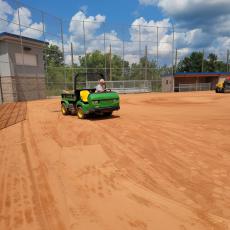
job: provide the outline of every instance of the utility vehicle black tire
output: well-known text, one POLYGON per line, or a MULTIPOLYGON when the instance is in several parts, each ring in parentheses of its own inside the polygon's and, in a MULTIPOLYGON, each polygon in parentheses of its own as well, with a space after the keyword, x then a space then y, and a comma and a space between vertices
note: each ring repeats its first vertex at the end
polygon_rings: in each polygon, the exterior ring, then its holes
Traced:
POLYGON ((62 103, 61 106, 61 111, 63 115, 68 115, 69 113, 68 109, 65 107, 64 103, 62 103))
POLYGON ((82 108, 80 107, 78 107, 77 110, 77 115, 79 119, 84 119, 85 117, 85 115, 82 108))

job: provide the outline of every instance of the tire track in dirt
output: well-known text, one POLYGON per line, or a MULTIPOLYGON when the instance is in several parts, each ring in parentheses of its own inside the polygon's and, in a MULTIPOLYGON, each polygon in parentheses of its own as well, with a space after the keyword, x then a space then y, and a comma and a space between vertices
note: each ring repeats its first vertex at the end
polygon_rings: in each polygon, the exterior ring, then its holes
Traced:
MULTIPOLYGON (((22 142, 21 145, 23 152, 28 174, 31 184, 30 189, 32 190, 33 196, 33 202, 34 208, 33 210, 36 217, 38 221, 38 223, 41 229, 48 230, 50 230, 50 228, 45 216, 42 205, 40 199, 39 190, 38 186, 36 182, 36 178, 34 174, 31 162, 29 151, 26 143, 24 129, 25 129, 24 125, 25 127, 24 123, 22 123, 21 128, 21 138, 22 142)), ((27 210, 27 214, 26 215, 28 219, 29 217, 28 211, 27 210)))
MULTIPOLYGON (((151 129, 143 124, 142 125, 142 132, 140 136, 137 131, 136 139, 141 143, 135 143, 135 147, 134 147, 132 143, 127 143, 128 139, 125 137, 127 149, 123 149, 123 153, 127 155, 127 152, 133 152, 129 156, 131 162, 142 162, 141 168, 137 167, 135 171, 141 171, 145 172, 146 170, 146 175, 142 174, 142 178, 148 175, 147 174, 151 172, 148 169, 149 164, 147 163, 145 167, 143 164, 143 152, 150 152, 143 147, 143 141, 140 141, 141 140, 145 139, 145 142, 148 142, 148 148, 151 141, 151 133, 148 133, 151 129), (135 148, 138 149, 138 151, 135 151, 135 148), (144 138, 143 136, 144 133, 144 138)), ((187 161, 182 162, 178 162, 178 158, 177 158, 171 154, 170 155, 167 152, 169 150, 161 146, 161 152, 168 154, 163 157, 169 162, 167 165, 165 161, 161 168, 161 175, 165 171, 170 171, 175 173, 175 168, 181 169, 185 169, 190 165, 185 162, 187 161), (169 170, 171 166, 169 165, 173 165, 173 169, 169 170)), ((109 135, 115 139, 107 142, 115 143, 115 140, 120 142, 119 146, 124 145, 123 141, 124 139, 120 133, 119 137, 116 136, 117 133, 115 129, 111 133, 104 123, 100 123, 99 128, 105 131, 109 135)), ((200 213, 203 213, 203 210, 196 209, 194 208, 193 210, 198 216, 203 217, 199 220, 204 224, 214 226, 222 225, 222 223, 214 221, 209 218, 209 214, 200 216, 200 213)), ((159 135, 167 137, 165 141, 170 141, 174 140, 178 138, 179 134, 175 134, 175 132, 168 131, 167 129, 162 129, 159 134, 159 135), (167 133, 163 133, 167 131, 167 133)), ((188 145, 184 147, 183 145, 178 144, 177 149, 181 149, 182 152, 189 145, 193 146, 195 141, 192 140, 186 137, 182 134, 180 137, 184 138, 188 145)), ((143 185, 143 183, 135 177, 128 175, 128 178, 135 183, 134 180, 138 183, 143 185)), ((146 187, 146 179, 145 182, 145 187, 152 190, 152 191, 157 190, 155 189, 153 190, 151 189, 153 180, 150 184, 152 184, 149 188, 149 186, 146 187)), ((176 184, 181 185, 181 182, 174 181, 173 184, 176 185, 176 184)), ((117 155, 118 149, 115 149, 114 152, 114 156, 117 155)), ((183 173, 177 175, 177 179, 178 178, 183 175, 183 173)), ((109 145, 110 152, 113 152, 113 150, 109 145)), ((173 199, 175 202, 179 202, 177 199, 173 199)), ((154 178, 154 173, 150 176, 154 178)), ((169 174, 167 174, 167 177, 172 176, 169 174)), ((159 165, 159 162, 156 162, 156 165, 159 165)), ((164 191, 161 191, 161 194, 164 194, 164 191)), ((165 193, 166 197, 169 195, 165 193)), ((180 201, 179 203, 184 206, 180 201)), ((170 196, 171 199, 174 197, 170 196)), ((161 159, 163 156, 161 154, 161 159)), ((106 145, 103 146, 106 147, 106 145)), ((135 131, 130 131, 133 132, 135 131)), ((158 150, 159 152, 159 147, 158 150)), ((196 192, 198 191, 193 191, 196 192)))
MULTIPOLYGON (((8 195, 8 200, 6 200, 7 194, 11 192, 7 190, 7 179, 11 179, 9 177, 9 169, 8 171, 9 165, 9 161, 10 155, 8 154, 6 154, 6 150, 7 146, 3 145, 4 149, 5 150, 1 151, 2 159, 1 157, 2 162, 1 166, 0 170, 1 169, 0 179, 1 183, 0 192, 1 190, 0 197, 0 227, 4 229, 4 228, 8 228, 10 224, 10 221, 9 214, 5 212, 5 206, 9 206, 10 204, 9 196, 8 195)), ((2 143, 4 143, 3 141, 2 143)))
MULTIPOLYGON (((181 124, 177 124, 173 125, 176 132, 173 130, 173 126, 168 130, 167 125, 171 126, 172 122, 169 121, 160 126, 159 122, 153 122, 147 121, 147 125, 141 121, 133 121, 129 122, 128 120, 117 120, 113 122, 113 119, 112 119, 89 124, 93 127, 91 133, 87 134, 88 125, 88 121, 84 121, 83 128, 79 125, 77 132, 76 132, 78 143, 83 145, 91 143, 91 137, 96 133, 100 133, 103 140, 101 144, 106 151, 118 166, 120 168, 122 167, 121 162, 128 168, 128 165, 132 166, 132 179, 134 181, 143 182, 143 178, 147 177, 144 182, 147 187, 156 191, 155 185, 159 188, 159 184, 154 184, 151 180, 147 183, 149 177, 154 179, 156 176, 156 171, 158 171, 158 175, 174 184, 174 189, 178 190, 178 188, 183 189, 181 186, 185 183, 190 190, 191 198, 194 196, 194 193, 199 194, 199 190, 193 190, 194 183, 189 183, 183 175, 189 175, 190 173, 191 162, 188 162, 188 159, 183 157, 182 153, 186 153, 189 149, 193 150, 194 146, 199 149, 205 149, 208 143, 202 143, 198 136, 195 139, 188 136, 191 130, 190 127, 186 129, 182 128, 181 124), (157 136, 164 137, 164 142, 167 144, 158 145, 163 141, 157 136), (157 130, 156 134, 153 134, 152 126, 157 130), (171 144, 171 146, 178 151, 175 152, 169 148, 171 144), (141 167, 133 162, 142 162, 141 167), (137 175, 140 173, 135 173, 133 171, 142 172, 142 175, 137 175), (171 173, 175 173, 175 179, 173 178, 171 173), (124 130, 126 126, 129 127, 129 130, 124 130), (88 139, 81 139, 86 135, 88 139), (149 153, 154 150, 154 155, 149 153), (112 145, 106 143, 113 143, 113 147, 112 145), (181 143, 177 141, 181 139, 181 143), (139 131, 141 128, 141 134, 139 131), (184 143, 188 143, 185 146, 184 143), (144 159, 143 157, 148 157, 144 159)), ((203 178, 209 178, 208 172, 201 171, 203 178)), ((173 194, 166 194, 166 198, 168 196, 178 202, 178 199, 175 199, 173 194)), ((210 149, 207 149, 203 154, 209 155, 208 153, 210 149)), ((162 188, 161 193, 165 192, 167 189, 162 188)), ((200 191, 205 195, 205 189, 200 191)), ((59 137, 59 141, 63 138, 59 137)), ((213 224, 212 220, 209 224, 213 224)), ((205 220, 204 216, 201 217, 205 220)), ((212 157, 210 156, 210 161, 212 157)), ((200 212, 205 211, 205 209, 200 212)))
MULTIPOLYGON (((228 229, 230 183, 228 182, 229 172, 228 144, 227 139, 229 127, 227 116, 229 110, 226 105, 221 112, 215 113, 215 104, 210 103, 203 109, 192 100, 199 100, 199 97, 194 98, 185 94, 177 96, 163 95, 166 101, 170 98, 169 103, 154 103, 159 99, 150 93, 150 97, 146 95, 128 95, 126 101, 134 103, 126 103, 119 112, 120 118, 116 115, 110 119, 79 120, 75 117, 65 117, 56 112, 59 101, 39 101, 29 103, 28 119, 21 127, 19 124, 0 131, 0 137, 4 144, 0 143, 0 189, 4 186, 3 196, 0 192, 0 229, 6 230, 23 229, 49 230, 118 229, 200 229, 223 230, 228 229), (20 135, 21 139, 7 143, 9 137, 14 137, 20 135), (191 107, 203 114, 190 115, 191 107), (222 143, 213 144, 218 136, 222 137, 222 143), (214 119, 218 124, 218 129, 212 130, 214 119), (10 200, 11 207, 5 207, 6 200, 10 200), (226 119, 215 120, 220 115, 226 119), (63 224, 63 229, 59 228, 59 223, 63 224), (207 118, 207 122, 203 125, 202 121, 207 118), (224 126, 225 132, 219 131, 224 126), (166 221, 169 227, 164 228, 166 221), (183 99, 185 103, 179 103, 183 99)), ((209 102, 216 96, 209 94, 209 102)), ((219 106, 228 102, 225 98, 219 106)))
POLYGON ((61 220, 60 215, 55 203, 55 199, 53 195, 49 185, 48 180, 46 173, 46 167, 42 160, 35 140, 34 139, 30 122, 28 118, 28 123, 27 130, 29 138, 30 145, 32 146, 34 155, 33 156, 33 160, 37 162, 38 163, 38 167, 36 169, 34 177, 35 177, 34 182, 38 188, 38 194, 41 206, 41 209, 46 221, 46 229, 53 230, 51 229, 60 230, 65 230, 66 228, 64 224, 61 220))

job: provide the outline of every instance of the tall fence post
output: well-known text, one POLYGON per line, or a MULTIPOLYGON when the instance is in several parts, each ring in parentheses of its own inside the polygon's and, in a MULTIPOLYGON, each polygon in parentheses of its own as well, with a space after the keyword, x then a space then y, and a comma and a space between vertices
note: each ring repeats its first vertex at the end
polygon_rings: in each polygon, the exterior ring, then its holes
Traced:
POLYGON ((147 78, 148 72, 148 48, 146 44, 145 49, 145 80, 147 80, 148 76, 147 78))
POLYGON ((157 52, 156 57, 157 61, 156 62, 157 66, 157 70, 159 73, 158 67, 159 69, 159 27, 157 26, 156 30, 157 28, 157 52))
POLYGON ((22 32, 21 26, 20 13, 20 6, 19 1, 17 1, 18 7, 17 13, 18 19, 19 32, 20 36, 20 41, 21 49, 22 59, 23 69, 23 73, 25 73, 24 58, 24 51, 23 47, 22 32))
POLYGON ((104 77, 107 81, 108 80, 107 77, 107 67, 106 52, 106 41, 105 26, 105 22, 104 24, 104 28, 103 26, 104 29, 103 34, 104 32, 104 77))
POLYGON ((176 47, 175 54, 175 72, 177 72, 177 67, 178 53, 178 49, 176 47))
POLYGON ((203 48, 202 57, 202 67, 201 72, 204 72, 204 60, 205 52, 203 48))
POLYGON ((0 77, 0 104, 4 102, 3 94, 2 85, 1 78, 1 74, 0 77))
POLYGON ((45 42, 46 38, 45 33, 45 20, 44 13, 45 12, 41 11, 42 17, 42 26, 43 40, 44 44, 43 47, 43 51, 45 55, 44 61, 45 63, 45 71, 46 85, 46 89, 48 86, 48 69, 47 54, 47 48, 45 42))
POLYGON ((112 81, 112 52, 111 43, 110 45, 110 50, 109 54, 110 66, 110 81, 112 81))
MULTIPOLYGON (((139 23, 139 63, 141 63, 141 26, 139 23)), ((142 73, 141 75, 142 72, 140 64, 139 67, 139 75, 141 78, 142 73)))
POLYGON ((85 22, 83 19, 83 40, 84 46, 85 60, 85 66, 86 80, 86 89, 88 85, 88 75, 87 72, 88 74, 87 65, 87 58, 86 45, 86 41, 85 26, 85 22))
POLYGON ((227 53, 227 72, 229 72, 229 55, 230 53, 228 48, 227 53))
POLYGON ((64 43, 63 28, 63 23, 62 19, 58 19, 60 20, 61 33, 61 37, 62 49, 64 64, 64 87, 66 90, 66 69, 65 56, 64 43))
POLYGON ((174 24, 172 24, 172 76, 174 76, 174 46, 175 38, 174 35, 175 37, 174 30, 174 24))
POLYGON ((125 50, 125 43, 123 38, 122 54, 123 58, 122 59, 122 76, 124 80, 125 65, 124 67, 124 64, 125 62, 124 57, 125 53, 124 48, 125 50))
POLYGON ((73 49, 73 45, 71 41, 71 48, 70 46, 71 50, 71 68, 72 72, 71 70, 72 80, 72 89, 74 89, 74 58, 73 49))

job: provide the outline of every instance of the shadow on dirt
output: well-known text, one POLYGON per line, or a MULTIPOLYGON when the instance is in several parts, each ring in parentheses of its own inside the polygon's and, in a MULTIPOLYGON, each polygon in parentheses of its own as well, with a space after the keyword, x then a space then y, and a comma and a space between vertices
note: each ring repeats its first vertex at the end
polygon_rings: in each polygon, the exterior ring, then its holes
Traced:
POLYGON ((97 115, 89 115, 85 118, 86 120, 95 121, 106 120, 117 119, 121 117, 117 115, 108 116, 98 115, 97 115))
POLYGON ((0 130, 13 125, 26 119, 27 107, 27 103, 25 102, 19 102, 15 103, 10 103, 4 104, 0 106, 0 130))

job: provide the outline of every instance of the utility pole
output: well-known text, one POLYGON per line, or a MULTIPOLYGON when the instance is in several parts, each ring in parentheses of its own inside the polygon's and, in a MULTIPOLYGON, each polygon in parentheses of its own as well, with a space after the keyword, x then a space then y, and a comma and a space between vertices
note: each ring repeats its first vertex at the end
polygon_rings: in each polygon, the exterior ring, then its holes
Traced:
POLYGON ((227 72, 229 72, 229 54, 230 54, 229 50, 227 50, 227 72))
POLYGON ((157 38, 157 52, 156 57, 157 69, 159 65, 159 36, 158 31, 159 29, 157 25, 157 36, 156 34, 157 38))
POLYGON ((177 72, 177 67, 178 53, 178 49, 176 47, 175 58, 175 72, 177 72))
POLYGON ((122 60, 122 77, 124 81, 125 71, 125 42, 123 39, 122 48, 122 57, 123 55, 122 60))
POLYGON ((71 41, 71 63, 72 69, 74 66, 73 53, 73 45, 71 41))
POLYGON ((147 74, 148 60, 148 55, 147 44, 145 47, 145 80, 147 80, 147 74))
POLYGON ((141 79, 141 75, 143 74, 142 70, 143 71, 141 67, 141 26, 139 23, 139 42, 138 40, 139 46, 139 79, 141 79))
POLYGON ((112 81, 112 52, 111 43, 110 45, 110 50, 109 54, 110 66, 110 81, 112 81))
POLYGON ((175 31, 174 24, 172 24, 172 76, 174 76, 174 54, 175 40, 175 31))
POLYGON ((104 34, 103 32, 104 36, 104 77, 106 81, 107 79, 107 62, 106 58, 107 60, 106 47, 106 38, 105 27, 105 23, 103 24, 104 34))
POLYGON ((204 57, 205 53, 203 48, 203 52, 202 55, 203 53, 202 58, 202 67, 201 72, 204 72, 204 57))
POLYGON ((72 72, 72 76, 73 90, 74 88, 74 69, 73 71, 74 66, 73 53, 73 45, 71 41, 71 62, 72 72))
POLYGON ((86 89, 88 86, 88 76, 87 61, 87 57, 86 44, 86 40, 85 25, 85 21, 83 20, 82 24, 83 28, 82 26, 83 32, 83 37, 84 47, 85 61, 85 67, 86 81, 86 89))

